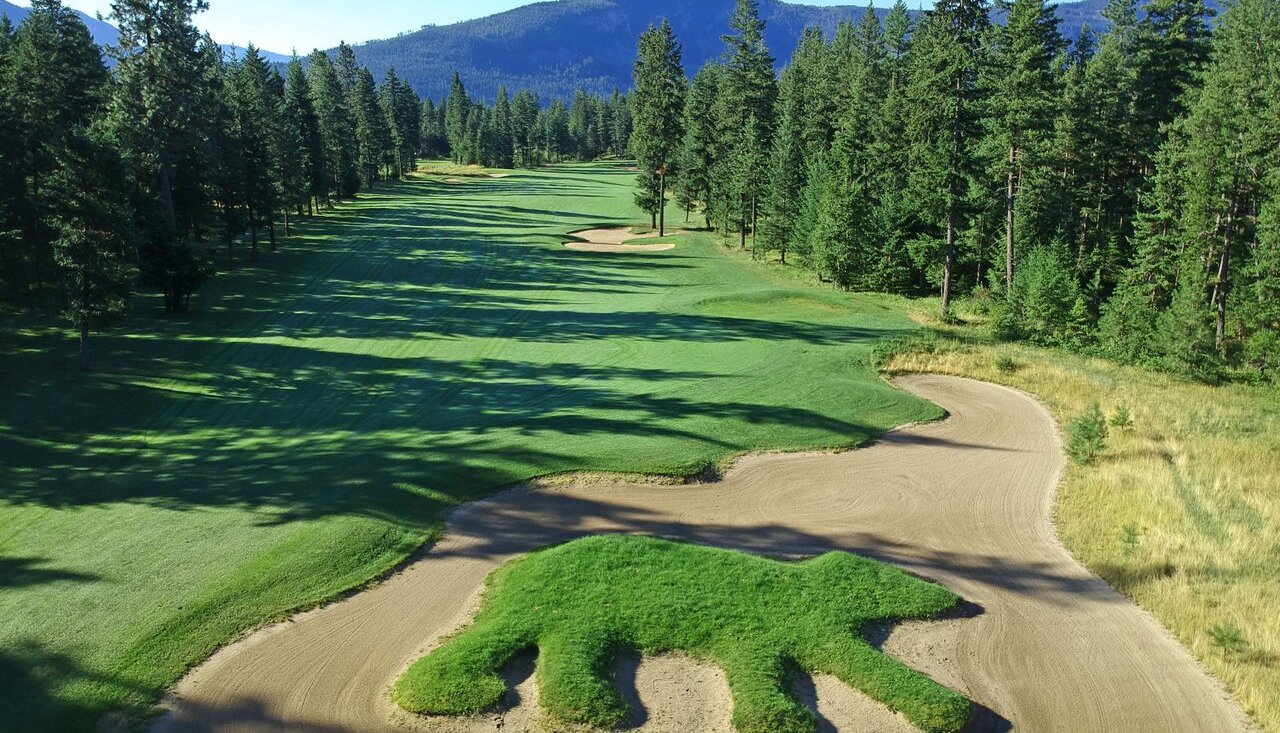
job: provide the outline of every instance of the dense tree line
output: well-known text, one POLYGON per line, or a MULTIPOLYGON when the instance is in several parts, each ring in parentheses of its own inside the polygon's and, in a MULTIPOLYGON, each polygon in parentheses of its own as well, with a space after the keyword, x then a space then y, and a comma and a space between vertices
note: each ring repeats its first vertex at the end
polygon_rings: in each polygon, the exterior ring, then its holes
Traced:
POLYGON ((425 101, 421 116, 422 153, 427 157, 451 158, 457 163, 506 168, 519 167, 531 168, 544 164, 571 160, 588 161, 607 155, 622 156, 627 154, 632 128, 632 114, 627 98, 616 90, 610 97, 594 96, 580 90, 574 94, 569 104, 555 99, 545 108, 536 92, 524 90, 511 97, 502 85, 492 106, 470 97, 460 76, 455 72, 449 94, 438 104, 431 100, 425 101))
POLYGON ((111 16, 121 32, 111 71, 78 15, 55 0, 34 0, 32 11, 16 29, 6 21, 0 27, 0 295, 7 302, 34 307, 53 299, 81 331, 82 362, 86 365, 88 331, 122 315, 136 287, 161 293, 167 312, 186 311, 193 293, 213 274, 215 250, 234 262, 236 243, 247 238, 253 260, 263 238, 275 249, 282 225, 287 237, 294 218, 310 214, 381 180, 396 179, 415 167, 421 147, 420 99, 390 71, 380 88, 344 45, 336 62, 318 51, 304 64, 295 58, 284 76, 251 47, 239 61, 227 62, 219 46, 196 30, 192 17, 205 8, 204 0, 115 0, 111 16))
POLYGON ((843 23, 831 39, 815 28, 805 33, 793 57, 776 80, 755 0, 739 0, 722 60, 699 70, 690 86, 652 83, 663 58, 679 60, 679 46, 670 27, 651 28, 641 40, 633 105, 638 117, 632 146, 642 162, 638 199, 646 211, 657 210, 657 170, 665 169, 679 205, 759 254, 772 251, 843 288, 919 294, 941 291, 943 315, 951 318, 954 298, 966 295, 988 310, 1002 337, 1064 346, 1212 380, 1234 367, 1267 377, 1280 365, 1280 4, 1275 0, 1234 0, 1217 21, 1201 0, 1110 0, 1102 36, 1085 28, 1075 43, 1064 41, 1054 7, 1040 0, 945 0, 915 21, 899 1, 882 22, 870 9, 859 23, 843 23))

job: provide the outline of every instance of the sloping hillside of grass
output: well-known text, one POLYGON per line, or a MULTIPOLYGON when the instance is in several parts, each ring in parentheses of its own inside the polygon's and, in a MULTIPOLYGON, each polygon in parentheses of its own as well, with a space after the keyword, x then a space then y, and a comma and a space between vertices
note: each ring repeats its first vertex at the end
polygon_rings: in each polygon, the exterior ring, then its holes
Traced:
POLYGON ((1280 393, 1274 387, 1209 386, 1051 350, 991 342, 981 325, 948 328, 932 323, 940 338, 910 341, 884 364, 888 373, 946 373, 1008 385, 1040 397, 1065 427, 1096 401, 1111 419, 1129 412, 1132 425, 1110 425, 1108 446, 1095 466, 1070 466, 1058 500, 1057 525, 1065 545, 1085 564, 1156 617, 1227 685, 1266 731, 1280 731, 1280 509, 1280 393))
POLYGON ((78 373, 73 336, 60 326, 26 316, 0 320, 0 377, 6 389, 0 421, 0 698, 6 727, 29 732, 90 730, 108 709, 145 710, 184 670, 245 629, 360 585, 399 563, 429 538, 452 506, 530 477, 578 470, 689 475, 743 451, 848 446, 902 423, 938 417, 938 409, 888 387, 869 365, 877 341, 916 329, 900 308, 871 297, 839 300, 725 254, 710 237, 688 235, 670 252, 621 256, 569 252, 563 234, 592 226, 636 223, 632 174, 611 165, 560 168, 447 184, 435 175, 385 187, 301 228, 276 256, 218 277, 201 293, 191 316, 166 321, 149 298, 121 329, 94 341, 96 373, 78 373))

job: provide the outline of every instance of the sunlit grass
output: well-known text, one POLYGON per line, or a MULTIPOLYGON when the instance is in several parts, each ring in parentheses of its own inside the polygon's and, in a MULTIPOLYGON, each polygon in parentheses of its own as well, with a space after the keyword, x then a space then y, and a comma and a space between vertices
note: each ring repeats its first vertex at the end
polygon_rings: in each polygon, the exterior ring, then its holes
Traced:
POLYGON ((850 309, 811 307, 834 297, 724 253, 709 235, 681 236, 677 249, 636 258, 572 253, 561 247, 567 231, 642 223, 632 204, 634 176, 614 165, 568 166, 451 186, 429 177, 379 188, 319 219, 302 222, 278 254, 221 273, 201 292, 191 315, 165 320, 153 295, 141 298, 127 324, 92 341, 97 372, 83 376, 76 367, 75 335, 56 320, 17 314, 0 320, 0 376, 6 387, 0 419, 0 727, 36 732, 90 730, 107 710, 145 711, 183 671, 243 631, 358 586, 396 566, 430 537, 453 506, 531 477, 577 471, 693 475, 747 450, 847 447, 901 423, 938 417, 937 408, 888 387, 869 364, 872 347, 882 337, 916 330, 900 307, 854 297, 850 309), (741 313, 703 307, 719 297, 759 303, 741 313))
POLYGON ((817 717, 792 695, 793 669, 834 675, 908 718, 923 730, 940 733, 960 730, 969 719, 970 701, 874 648, 861 637, 862 628, 874 621, 932 618, 952 609, 960 599, 944 588, 878 562, 845 553, 832 553, 801 563, 786 563, 730 551, 643 537, 607 536, 584 539, 532 554, 509 564, 491 575, 482 610, 473 625, 412 667, 396 684, 392 697, 410 712, 438 715, 475 715, 501 701, 507 688, 497 673, 520 652, 537 647, 540 704, 557 722, 610 730, 626 722, 630 712, 612 677, 618 656, 631 650, 651 654, 681 652, 718 664, 726 673, 733 699, 733 724, 740 733, 812 733, 818 729, 817 717))
POLYGON ((978 327, 944 327, 934 323, 943 338, 909 347, 886 364, 890 373, 921 372, 954 374, 1009 385, 1040 397, 1064 426, 1096 400, 1111 417, 1126 410, 1132 414, 1132 427, 1111 426, 1109 446, 1095 466, 1069 466, 1057 505, 1056 524, 1066 546, 1088 566, 1159 619, 1219 677, 1267 731, 1280 731, 1280 522, 1280 394, 1273 388, 1234 385, 1213 387, 1050 350, 989 342, 978 327))

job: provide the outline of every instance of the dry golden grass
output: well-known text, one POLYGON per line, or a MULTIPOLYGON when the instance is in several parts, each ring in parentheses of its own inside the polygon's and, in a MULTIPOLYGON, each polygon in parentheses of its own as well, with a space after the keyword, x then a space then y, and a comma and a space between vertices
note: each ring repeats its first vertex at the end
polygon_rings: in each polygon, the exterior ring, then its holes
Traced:
POLYGON ((1051 350, 990 342, 980 327, 946 326, 920 315, 939 335, 936 343, 909 344, 884 364, 890 374, 925 372, 958 375, 1011 386, 1040 397, 1064 426, 1095 400, 1110 417, 1123 407, 1132 412, 1132 428, 1112 428, 1107 450, 1095 466, 1070 466, 1061 489, 1055 518, 1064 544, 1085 564, 1156 617, 1219 678, 1266 731, 1280 732, 1280 389, 1234 385, 1212 387, 1051 350))
POLYGON ((478 165, 467 165, 454 163, 450 161, 437 160, 421 162, 415 172, 418 176, 484 177, 490 175, 488 170, 478 165))

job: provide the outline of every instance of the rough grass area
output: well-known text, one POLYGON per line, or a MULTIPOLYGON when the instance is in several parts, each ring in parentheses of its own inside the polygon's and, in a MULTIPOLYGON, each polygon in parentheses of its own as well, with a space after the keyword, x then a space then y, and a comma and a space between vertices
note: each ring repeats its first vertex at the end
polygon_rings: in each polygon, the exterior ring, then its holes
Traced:
POLYGON ((429 161, 421 164, 416 172, 417 176, 445 176, 461 178, 472 177, 488 177, 490 173, 488 169, 478 165, 470 164, 461 164, 445 160, 429 161))
POLYGON ((735 552, 641 537, 605 536, 576 541, 516 560, 493 574, 476 623, 414 666, 400 679, 393 693, 397 702, 411 712, 438 715, 477 714, 501 701, 506 685, 496 673, 520 652, 536 647, 540 653, 537 670, 541 706, 558 722, 610 729, 625 722, 629 711, 612 678, 618 656, 630 650, 648 654, 682 652, 719 664, 726 674, 734 700, 733 723, 741 733, 811 733, 818 728, 816 716, 790 695, 793 669, 834 675, 902 714, 925 731, 957 731, 968 721, 969 700, 876 650, 862 639, 859 630, 872 621, 929 618, 950 610, 960 600, 951 592, 884 564, 845 553, 831 553, 803 563, 786 563, 735 552))
POLYGON ((1110 422, 1106 447, 1091 466, 1071 465, 1060 492, 1056 517, 1062 541, 1081 561, 1160 620, 1233 692, 1265 731, 1280 732, 1280 498, 1280 393, 1274 388, 1233 385, 1213 387, 1056 351, 991 342, 976 315, 966 316, 973 326, 944 327, 934 323, 940 337, 907 343, 884 367, 891 373, 945 373, 1008 385, 1040 397, 1064 427, 1098 401, 1110 422))
POLYGON ((359 586, 393 567, 427 541, 453 506, 533 477, 577 471, 691 475, 743 451, 851 446, 902 423, 936 418, 938 409, 884 384, 870 365, 871 350, 881 338, 917 330, 902 308, 859 297, 847 313, 775 303, 770 318, 701 311, 704 300, 797 287, 698 234, 682 238, 680 249, 638 258, 606 258, 564 250, 566 232, 639 223, 630 172, 607 164, 559 167, 452 185, 427 177, 381 186, 319 219, 303 222, 276 254, 222 273, 200 292, 191 315, 166 320, 155 296, 142 297, 128 323, 94 340, 96 372, 84 376, 76 367, 75 335, 56 320, 23 315, 0 318, 0 585, 0 728, 31 733, 93 730, 106 710, 144 712, 182 672, 243 631, 359 586))

